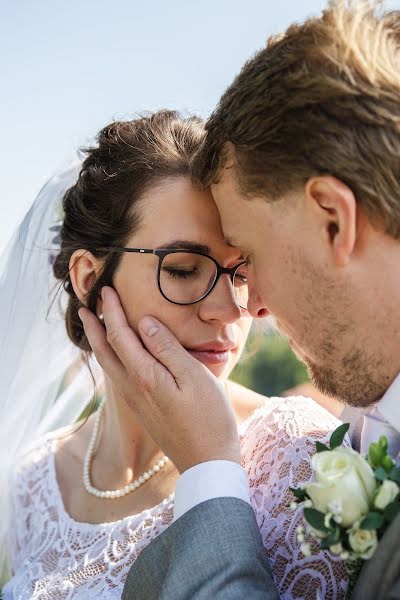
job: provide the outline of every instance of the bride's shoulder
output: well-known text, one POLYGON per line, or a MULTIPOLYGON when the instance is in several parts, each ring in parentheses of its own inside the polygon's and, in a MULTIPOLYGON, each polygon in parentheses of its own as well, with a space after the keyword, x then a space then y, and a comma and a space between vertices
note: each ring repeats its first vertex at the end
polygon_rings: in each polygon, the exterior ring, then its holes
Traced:
POLYGON ((34 481, 43 479, 48 468, 49 457, 51 450, 51 440, 47 435, 41 437, 28 447, 18 454, 19 455, 15 458, 12 478, 13 482, 17 487, 24 486, 27 482, 34 483, 34 481))
POLYGON ((242 425, 242 435, 248 435, 261 431, 291 440, 306 437, 318 439, 329 434, 342 423, 337 418, 311 398, 300 396, 290 396, 288 397, 263 397, 260 405, 242 425))
POLYGON ((263 407, 266 397, 235 382, 229 380, 228 387, 229 396, 237 418, 240 424, 247 421, 255 412, 259 408, 263 407))
MULTIPOLYGON (((49 432, 39 438, 22 452, 20 452, 15 462, 16 473, 20 476, 26 476, 31 472, 45 467, 49 460, 50 455, 57 455, 64 452, 71 444, 72 434, 76 432, 78 426, 72 425, 49 432)), ((75 435, 74 440, 75 446, 79 445, 80 435, 75 435)))

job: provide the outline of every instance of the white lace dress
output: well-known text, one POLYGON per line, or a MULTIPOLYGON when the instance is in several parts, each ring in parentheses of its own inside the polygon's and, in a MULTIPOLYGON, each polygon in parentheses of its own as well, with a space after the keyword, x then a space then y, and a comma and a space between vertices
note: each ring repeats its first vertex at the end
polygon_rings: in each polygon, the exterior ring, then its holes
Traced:
MULTIPOLYGON (((10 529, 10 557, 12 577, 3 589, 4 600, 16 599, 77 600, 102 600, 120 598, 129 569, 143 548, 169 526, 173 515, 173 495, 157 506, 116 522, 101 524, 87 524, 75 521, 65 511, 56 478, 53 447, 53 442, 47 439, 30 452, 19 469, 13 492, 14 517, 10 529)), ((339 422, 309 398, 269 398, 240 428, 243 463, 249 474, 251 498, 266 550, 281 597, 285 599, 297 598, 330 600, 344 598, 348 580, 344 564, 341 560, 323 552, 307 557, 301 555, 296 537, 296 528, 303 523, 300 510, 293 513, 289 507, 291 500, 290 487, 295 487, 311 476, 311 459, 317 439, 326 442, 331 431, 338 426, 339 422)))

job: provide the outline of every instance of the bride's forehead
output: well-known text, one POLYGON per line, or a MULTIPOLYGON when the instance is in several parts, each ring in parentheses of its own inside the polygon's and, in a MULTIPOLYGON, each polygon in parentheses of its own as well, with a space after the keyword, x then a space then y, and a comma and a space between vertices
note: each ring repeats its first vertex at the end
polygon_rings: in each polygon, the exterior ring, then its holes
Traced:
POLYGON ((213 239, 223 243, 223 237, 219 215, 214 202, 210 194, 191 189, 179 190, 175 194, 172 188, 158 190, 155 194, 142 199, 140 211, 140 221, 137 234, 157 236, 172 239, 187 239, 191 241, 202 243, 203 237, 208 242, 213 239))

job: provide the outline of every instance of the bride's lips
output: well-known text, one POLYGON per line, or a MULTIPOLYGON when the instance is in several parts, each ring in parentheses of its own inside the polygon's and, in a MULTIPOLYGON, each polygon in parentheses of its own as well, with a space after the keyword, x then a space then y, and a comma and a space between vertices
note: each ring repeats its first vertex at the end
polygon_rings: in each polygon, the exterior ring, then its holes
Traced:
POLYGON ((231 351, 236 347, 233 343, 222 342, 210 342, 198 346, 186 349, 192 356, 201 362, 207 364, 223 364, 229 361, 231 351))

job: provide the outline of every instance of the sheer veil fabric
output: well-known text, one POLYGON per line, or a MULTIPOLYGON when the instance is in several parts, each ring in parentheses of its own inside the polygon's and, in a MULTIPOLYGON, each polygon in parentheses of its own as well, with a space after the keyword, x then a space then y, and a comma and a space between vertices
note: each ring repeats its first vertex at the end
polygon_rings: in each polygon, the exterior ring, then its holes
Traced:
MULTIPOLYGON (((42 189, 13 236, 0 260, 0 448, 1 463, 0 480, 0 574, 5 572, 7 556, 7 524, 9 520, 9 494, 12 483, 14 468, 20 456, 42 436, 53 430, 73 423, 93 396, 93 381, 79 349, 69 340, 65 329, 64 311, 67 304, 67 295, 53 275, 52 264, 59 247, 59 233, 62 222, 62 199, 65 192, 76 181, 81 163, 76 162, 67 169, 51 178, 42 189)), ((98 387, 102 385, 102 370, 93 358, 92 368, 98 387)))

